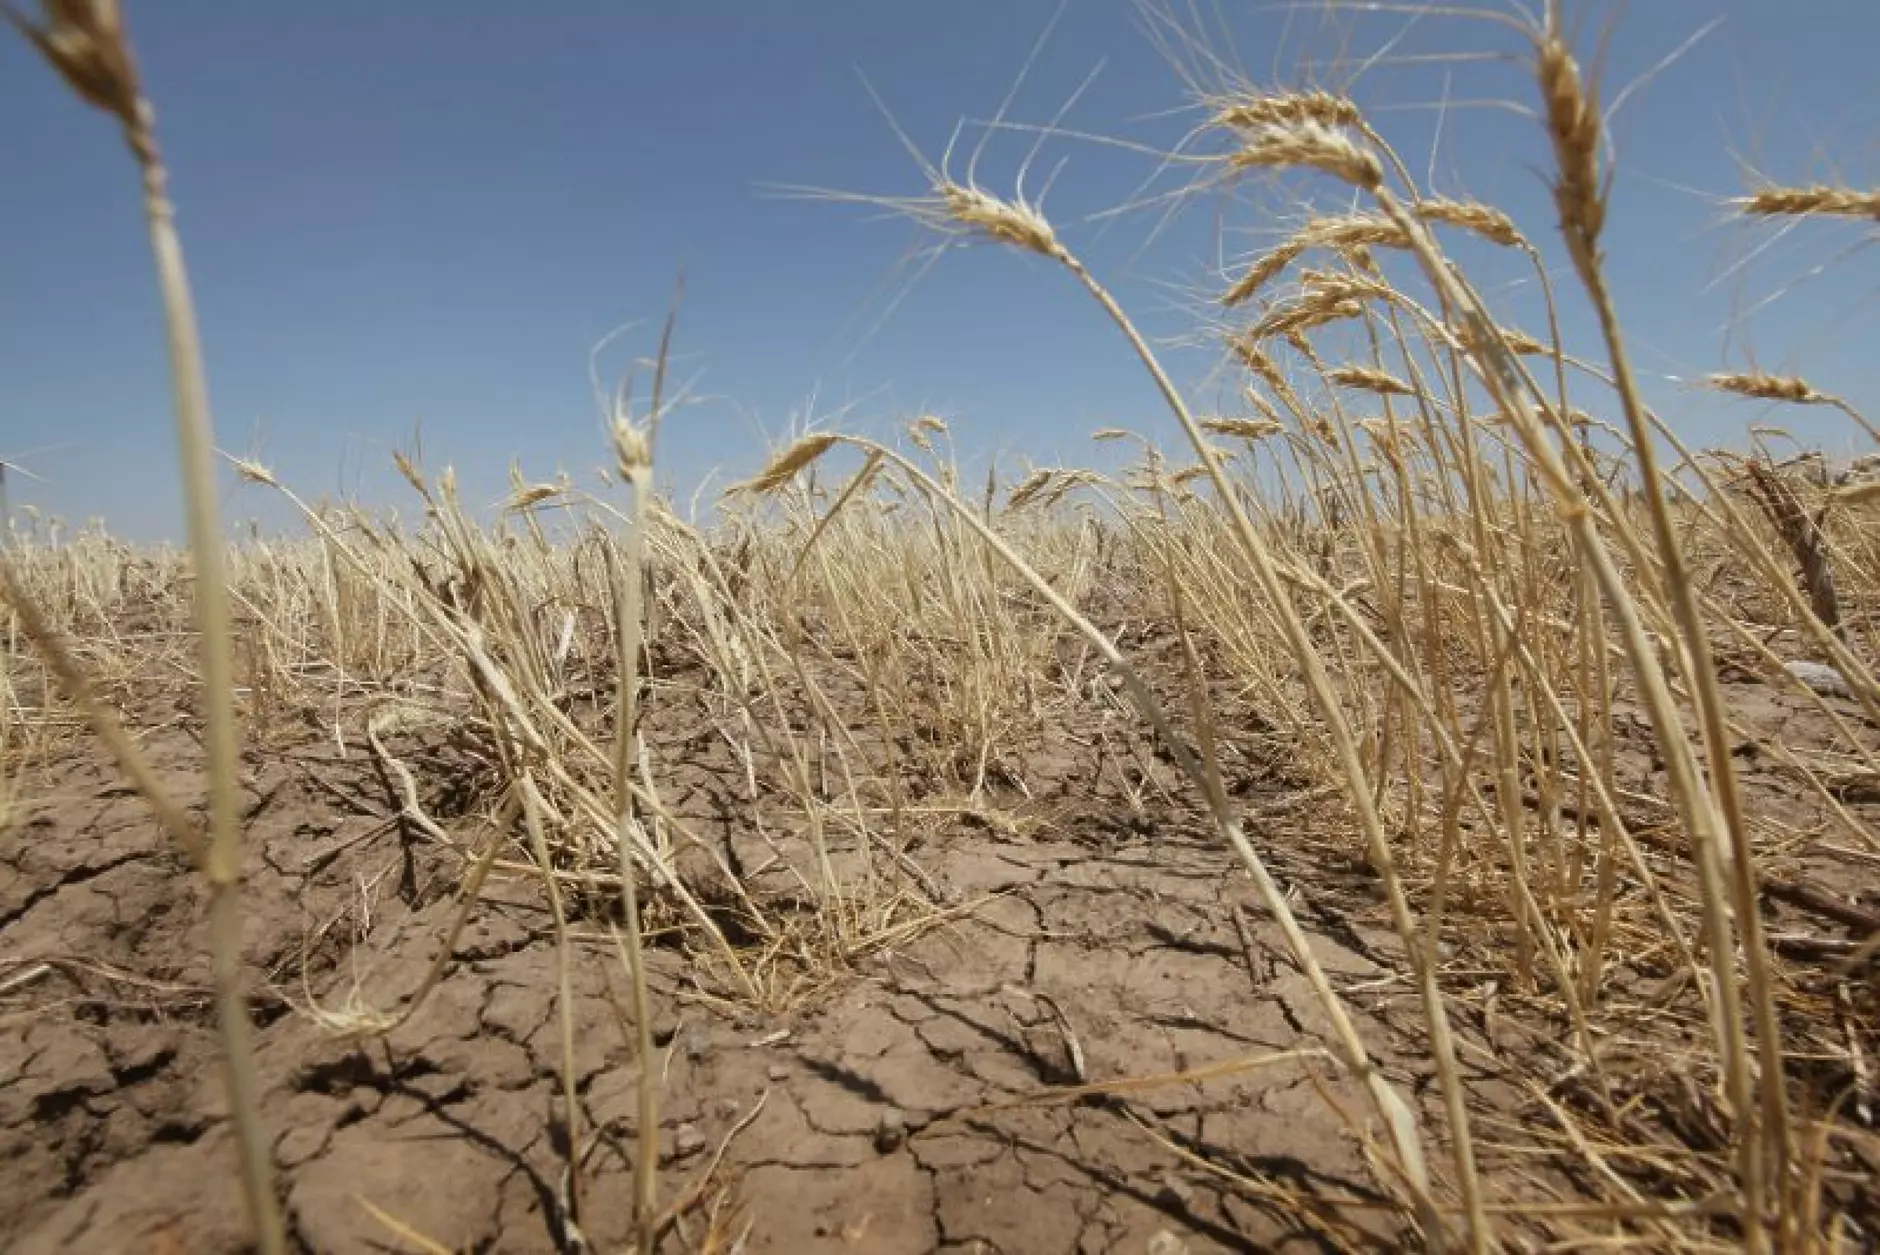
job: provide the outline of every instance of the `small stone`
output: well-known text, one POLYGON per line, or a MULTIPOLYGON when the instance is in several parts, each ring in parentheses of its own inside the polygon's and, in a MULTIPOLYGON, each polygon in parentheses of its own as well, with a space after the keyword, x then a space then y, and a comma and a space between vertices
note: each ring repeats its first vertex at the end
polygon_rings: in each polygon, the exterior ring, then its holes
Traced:
POLYGON ((1848 682, 1841 672, 1832 667, 1809 661, 1798 660, 1786 663, 1784 669, 1794 678, 1818 694, 1829 696, 1852 697, 1852 691, 1848 682))
POLYGON ((905 1141, 907 1133, 907 1122, 905 1114, 898 1107, 888 1107, 881 1112, 872 1140, 876 1150, 883 1154, 891 1153, 901 1147, 905 1141))
POLYGON ((786 1080, 790 1074, 790 1069, 782 1063, 772 1063, 767 1070, 767 1076, 773 1082, 780 1082, 786 1080))
POLYGON ((694 1064, 702 1062, 710 1052, 712 1043, 711 1034, 707 1028, 698 1027, 687 1031, 684 1037, 684 1049, 687 1059, 694 1064))
POLYGON ((1151 1236, 1145 1247, 1146 1255, 1188 1255, 1190 1249, 1187 1243, 1179 1237, 1167 1230, 1161 1230, 1151 1236))

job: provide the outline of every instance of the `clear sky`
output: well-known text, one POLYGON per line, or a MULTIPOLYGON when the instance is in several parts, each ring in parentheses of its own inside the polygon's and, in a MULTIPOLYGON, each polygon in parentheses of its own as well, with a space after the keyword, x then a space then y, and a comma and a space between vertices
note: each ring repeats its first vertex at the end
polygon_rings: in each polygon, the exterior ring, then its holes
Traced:
MULTIPOLYGON (((605 3, 127 0, 127 20, 157 117, 201 314, 219 442, 260 457, 303 493, 409 505, 387 456, 421 423, 429 463, 454 462, 472 504, 499 497, 512 458, 534 477, 591 471, 605 451, 588 377, 590 348, 617 325, 647 321, 601 363, 610 378, 650 346, 678 269, 688 278, 677 348, 699 400, 672 420, 660 451, 667 486, 686 493, 709 473, 744 474, 809 406, 829 424, 881 435, 922 410, 947 416, 968 461, 1002 453, 1071 464, 1098 459, 1087 434, 1117 424, 1167 438, 1170 423, 1112 331, 1060 272, 1005 250, 953 251, 909 288, 914 229, 864 208, 781 198, 766 188, 790 184, 890 195, 920 192, 920 176, 857 76, 864 73, 913 142, 937 154, 958 120, 992 116, 1058 5, 1028 0, 605 3)), ((1853 448, 1844 425, 1695 394, 1674 382, 1723 367, 1789 370, 1880 411, 1880 343, 1873 227, 1810 224, 1787 234, 1732 223, 1719 203, 1759 171, 1780 182, 1880 180, 1880 97, 1871 84, 1880 20, 1877 0, 1636 0, 1621 10, 1604 65, 1609 100, 1718 17, 1721 23, 1629 99, 1615 121, 1620 167, 1608 244, 1620 304, 1655 402, 1694 440, 1714 443, 1775 417, 1832 450, 1853 448)), ((160 318, 132 167, 108 119, 79 105, 18 39, 0 31, 0 458, 17 458, 49 482, 13 481, 14 500, 145 540, 181 534, 175 454, 160 318)), ((1496 200, 1537 236, 1551 228, 1544 137, 1508 104, 1534 102, 1532 78, 1510 58, 1429 56, 1520 51, 1515 34, 1487 23, 1390 12, 1334 17, 1310 4, 1201 4, 1217 51, 1261 82, 1348 84, 1358 63, 1388 48, 1350 87, 1434 190, 1496 200)), ((1166 227, 1157 207, 1093 221, 1139 192, 1155 161, 1115 146, 1055 137, 1034 166, 1034 179, 1065 162, 1045 206, 1064 236, 1157 332, 1177 332, 1228 261, 1270 244, 1285 227, 1270 198, 1197 197, 1166 227)), ((1063 127, 1166 144, 1191 124, 1182 83, 1129 0, 1068 0, 1009 116, 1044 123, 1100 67, 1063 127)), ((991 143, 978 173, 989 190, 1005 191, 1030 139, 1007 133, 991 143)), ((282 517, 260 488, 231 489, 230 519, 282 517)), ((1609 8, 1573 3, 1590 58, 1609 8)))

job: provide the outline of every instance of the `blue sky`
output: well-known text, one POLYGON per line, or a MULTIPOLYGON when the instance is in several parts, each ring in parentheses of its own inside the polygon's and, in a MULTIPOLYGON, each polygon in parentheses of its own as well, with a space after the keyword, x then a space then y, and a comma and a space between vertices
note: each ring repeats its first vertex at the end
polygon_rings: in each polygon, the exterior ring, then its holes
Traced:
MULTIPOLYGON (((455 464, 471 503, 499 497, 512 459, 536 478, 600 465, 605 442, 588 381, 588 350, 619 324, 646 321, 600 362, 609 378, 650 347, 678 270, 687 277, 677 348, 698 397, 663 432, 662 471, 674 492, 749 471, 809 406, 829 424, 878 435, 923 410, 949 417, 967 461, 999 454, 1080 465, 1100 458, 1087 435, 1107 425, 1171 434, 1153 394, 1095 309, 1046 264, 999 249, 953 251, 909 289, 906 265, 921 236, 864 208, 781 198, 766 188, 787 183, 894 196, 920 191, 920 176, 857 76, 864 73, 913 142, 935 154, 959 120, 992 115, 1057 7, 1056 0, 554 3, 333 0, 316 5, 127 0, 127 19, 157 116, 203 326, 219 442, 259 456, 301 492, 409 506, 388 457, 421 424, 428 462, 455 464)), ((1725 366, 1798 371, 1872 411, 1880 408, 1871 228, 1812 225, 1786 235, 1730 222, 1718 199, 1742 191, 1752 168, 1782 182, 1875 183, 1880 100, 1869 84, 1880 10, 1873 0, 1637 0, 1622 10, 1604 65, 1609 99, 1717 17, 1722 23, 1629 100, 1615 121, 1620 167, 1608 245, 1619 301, 1655 402, 1693 440, 1725 442, 1773 418, 1832 450, 1852 447, 1844 425, 1697 395, 1673 382, 1725 366)), ((78 104, 16 38, 0 38, 0 168, 8 172, 0 258, 0 458, 18 458, 48 483, 13 482, 14 500, 144 540, 181 534, 162 328, 132 168, 109 121, 78 104)), ((1487 23, 1383 13, 1334 19, 1312 4, 1203 6, 1217 51, 1260 82, 1345 84, 1359 60, 1391 47, 1351 88, 1435 191, 1497 201, 1538 237, 1551 228, 1543 138, 1532 119, 1488 102, 1532 104, 1533 82, 1512 58, 1433 59, 1433 53, 1519 52, 1513 33, 1487 23)), ((1270 244, 1287 226, 1272 195, 1198 196, 1168 225, 1154 207, 1099 220, 1156 173, 1148 156, 1062 137, 1046 144, 1034 173, 1066 163, 1045 205, 1064 237, 1157 333, 1178 333, 1228 260, 1270 244)), ((1128 0, 1068 0, 1009 116, 1042 123, 1100 66, 1064 127, 1167 144, 1191 122, 1182 82, 1128 0)), ((987 147, 980 182, 1004 191, 1030 140, 1008 133, 987 147)), ((261 489, 240 487, 227 498, 230 519, 283 517, 261 489)), ((1580 4, 1581 48, 1593 53, 1609 6, 1580 4)), ((1519 306, 1518 271, 1490 258, 1489 288, 1519 306)), ((1176 359, 1198 379, 1212 358, 1193 351, 1176 359)), ((1296 184, 1335 204, 1334 188, 1296 184)))

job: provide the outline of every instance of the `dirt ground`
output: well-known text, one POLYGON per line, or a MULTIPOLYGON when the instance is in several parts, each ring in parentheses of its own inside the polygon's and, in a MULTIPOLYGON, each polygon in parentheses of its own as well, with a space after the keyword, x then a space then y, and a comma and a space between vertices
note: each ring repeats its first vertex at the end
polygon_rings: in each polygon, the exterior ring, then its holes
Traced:
MULTIPOLYGON (((1412 1240, 1408 1218, 1377 1186, 1376 1119, 1361 1090, 1313 1054, 1326 1018, 1249 883, 1193 809, 1167 799, 1134 809, 1099 779, 1086 747, 1068 743, 1033 774, 1032 796, 995 815, 960 814, 911 852, 948 917, 875 944, 764 1014, 712 1000, 675 947, 652 947, 663 1200, 684 1205, 672 1244, 763 1251, 1086 1253, 1399 1249, 1412 1240), (1245 1065, 1204 1079, 1077 1094, 1080 1083, 1151 1077, 1238 1061, 1245 1065)), ((397 1007, 421 983, 453 915, 459 862, 398 820, 395 794, 366 754, 310 732, 277 734, 246 757, 246 959, 256 979, 257 1046, 291 1234, 302 1250, 329 1254, 424 1249, 396 1226, 451 1251, 620 1250, 630 1230, 637 1085, 620 957, 592 919, 574 919, 572 980, 583 1171, 568 1201, 556 949, 538 879, 498 870, 438 987, 390 1037, 361 1043, 334 1036, 303 1012, 309 1002, 397 1007)), ((0 854, 0 1240, 11 1252, 244 1250, 244 1224, 218 1063, 200 888, 137 798, 81 739, 33 772, 25 815, 0 854)), ((1443 1127, 1418 1009, 1375 882, 1337 831, 1331 802, 1252 762, 1235 782, 1254 832, 1375 1057, 1435 1132, 1443 1127)), ((1510 1130, 1537 1119, 1523 1080, 1543 1070, 1559 1027, 1490 992, 1455 1011, 1483 1165, 1502 1204, 1573 1197, 1573 1181, 1532 1167, 1510 1130)), ((666 788, 674 811, 719 828, 734 855, 738 763, 702 740, 696 752, 667 750, 666 788)), ((155 762, 192 798, 200 751, 185 719, 152 711, 138 722, 155 762)), ((1873 864, 1814 853, 1790 867, 1796 880, 1836 876, 1849 911, 1880 910, 1873 864)), ((1823 808, 1770 764, 1746 763, 1763 805, 1819 830, 1823 808)), ((1803 703, 1741 675, 1731 682, 1774 725, 1813 718, 1803 703)), ((434 797, 452 773, 416 739, 407 747, 434 797)), ((1500 1230, 1512 1246, 1544 1232, 1507 1215, 1500 1230)), ((1449 952, 1448 980, 1468 989, 1467 955, 1449 952)), ((1799 914, 1783 936, 1823 933, 1820 917, 1799 914)))

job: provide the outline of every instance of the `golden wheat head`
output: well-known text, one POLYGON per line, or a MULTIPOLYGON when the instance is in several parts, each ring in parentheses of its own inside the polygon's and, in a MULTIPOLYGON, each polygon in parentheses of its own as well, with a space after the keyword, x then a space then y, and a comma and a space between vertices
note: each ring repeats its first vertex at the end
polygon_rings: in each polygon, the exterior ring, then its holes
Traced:
POLYGON ((1822 395, 1805 380, 1796 376, 1784 376, 1758 372, 1715 373, 1706 377, 1706 383, 1714 389, 1752 399, 1776 401, 1794 404, 1806 404, 1822 400, 1822 395))
POLYGON ((1554 194, 1563 229, 1589 243, 1597 239, 1603 228, 1606 207, 1600 188, 1598 157, 1600 122, 1597 103, 1585 85, 1578 64, 1558 32, 1550 30, 1538 39, 1537 68, 1548 131, 1554 147, 1559 174, 1554 194))
POLYGON ((138 115, 140 94, 138 74, 125 37, 117 0, 42 0, 42 20, 35 24, 9 5, 0 5, 0 12, 48 61, 76 94, 93 106, 131 125, 138 115))
POLYGON ((1355 126, 1361 121, 1360 109, 1350 99, 1321 91, 1265 94, 1244 94, 1216 102, 1210 124, 1219 129, 1248 131, 1275 125, 1287 125, 1307 122, 1329 127, 1355 126))
POLYGON ((1006 201, 973 187, 944 181, 936 190, 950 220, 968 232, 1047 257, 1057 257, 1061 250, 1051 226, 1037 209, 1021 201, 1006 201))
POLYGON ((1824 185, 1814 185, 1807 187, 1767 187, 1732 202, 1743 215, 1764 217, 1819 216, 1865 218, 1880 221, 1880 190, 1860 190, 1824 185))
POLYGON ((1275 420, 1222 416, 1200 420, 1198 425, 1207 432, 1252 442, 1269 438, 1283 431, 1283 425, 1275 420))
POLYGON ((1335 368, 1326 373, 1326 380, 1335 385, 1361 391, 1366 391, 1381 395, 1413 395, 1413 390, 1409 385, 1381 370, 1352 365, 1335 368))
POLYGON ((1414 207, 1415 214, 1425 221, 1451 225, 1471 232, 1493 243, 1506 247, 1527 248, 1527 242, 1510 217, 1499 209, 1474 201, 1460 201, 1447 198, 1433 197, 1420 200, 1414 207))
POLYGON ((1382 185, 1382 164, 1376 156, 1342 131, 1313 120, 1261 126, 1242 134, 1242 146, 1228 157, 1230 166, 1236 170, 1305 168, 1317 170, 1365 190, 1374 190, 1382 185))
POLYGON ((800 472, 818 460, 842 440, 839 436, 829 433, 813 433, 801 437, 770 462, 760 473, 728 490, 732 494, 759 496, 774 492, 790 482, 800 472))

